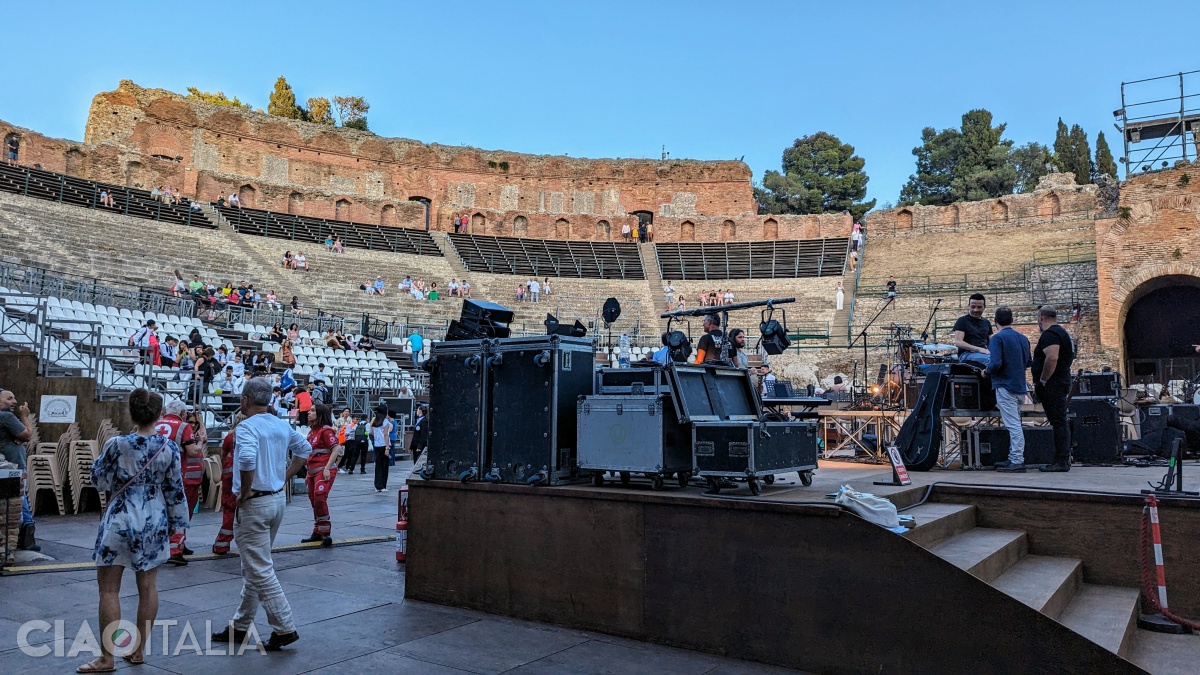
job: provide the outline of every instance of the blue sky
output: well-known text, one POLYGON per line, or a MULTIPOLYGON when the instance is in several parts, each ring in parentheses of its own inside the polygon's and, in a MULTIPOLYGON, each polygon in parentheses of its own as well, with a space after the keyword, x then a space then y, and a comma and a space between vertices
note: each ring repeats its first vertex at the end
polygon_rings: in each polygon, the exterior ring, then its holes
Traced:
POLYGON ((1007 139, 1052 143, 1056 120, 1082 124, 1091 139, 1102 129, 1119 156, 1119 136, 1111 125, 1123 81, 1200 68, 1200 52, 1182 27, 1195 18, 1195 3, 1169 0, 1154 3, 1160 21, 1138 14, 1136 2, 1089 2, 733 2, 693 1, 336 3, 298 0, 285 3, 246 2, 168 3, 10 3, 5 12, 7 62, 0 118, 52 136, 81 140, 91 97, 124 79, 181 92, 188 86, 217 90, 264 108, 276 77, 285 75, 302 101, 309 96, 362 95, 371 103, 370 126, 378 134, 453 145, 588 157, 659 157, 664 143, 673 158, 745 159, 758 182, 766 169, 779 169, 781 151, 799 137, 824 129, 851 143, 866 160, 871 197, 893 202, 915 165, 911 153, 923 126, 954 127, 968 108, 985 107, 1008 124, 1007 139), (13 55, 27 55, 38 67, 17 67, 13 55))

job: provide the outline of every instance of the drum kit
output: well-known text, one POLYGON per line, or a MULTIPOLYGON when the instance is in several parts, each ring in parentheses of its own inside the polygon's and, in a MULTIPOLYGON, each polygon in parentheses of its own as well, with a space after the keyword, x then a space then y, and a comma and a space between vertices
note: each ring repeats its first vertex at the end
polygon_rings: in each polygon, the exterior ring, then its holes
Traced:
POLYGON ((923 341, 915 337, 913 326, 906 324, 892 324, 888 330, 885 345, 889 358, 885 379, 872 388, 873 402, 884 407, 909 408, 915 402, 907 400, 905 383, 915 384, 919 375, 925 371, 924 366, 942 363, 957 363, 957 349, 954 345, 923 341))

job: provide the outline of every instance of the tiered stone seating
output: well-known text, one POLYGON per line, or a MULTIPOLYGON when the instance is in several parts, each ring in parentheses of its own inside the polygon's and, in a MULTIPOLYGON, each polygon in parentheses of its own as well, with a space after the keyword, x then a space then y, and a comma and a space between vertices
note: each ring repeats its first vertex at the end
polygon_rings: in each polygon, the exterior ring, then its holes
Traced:
MULTIPOLYGON (((825 339, 835 330, 834 322, 836 313, 835 290, 839 278, 821 278, 794 279, 786 281, 748 280, 714 282, 710 281, 672 281, 676 299, 683 296, 688 310, 698 308, 700 292, 733 290, 735 303, 765 300, 771 298, 796 297, 796 303, 778 305, 779 309, 786 311, 789 333, 802 339, 825 339)), ((756 339, 761 309, 737 310, 729 316, 732 327, 741 327, 756 339)), ((657 309, 661 312, 664 308, 665 301, 660 292, 657 309)), ((720 305, 712 309, 719 313, 720 305)), ((775 319, 782 319, 781 315, 777 313, 775 319)))
POLYGON ((620 242, 566 241, 459 234, 450 234, 449 238, 466 268, 474 273, 509 274, 542 277, 560 277, 633 280, 646 278, 641 258, 636 244, 620 242))
POLYGON ((344 247, 439 257, 443 255, 427 231, 370 224, 312 218, 255 209, 214 205, 237 232, 250 235, 293 240, 299 245, 312 244, 323 246, 327 238, 340 237, 344 247))
POLYGON ((129 216, 183 225, 212 229, 216 227, 203 213, 190 208, 190 201, 185 199, 179 204, 168 204, 153 199, 148 191, 97 182, 28 167, 0 165, 0 190, 35 198, 118 213, 129 216), (116 206, 110 207, 99 204, 101 190, 107 191, 113 198, 116 206))
POLYGON ((655 243, 655 250, 658 257, 660 273, 664 279, 684 280, 701 279, 757 279, 841 276, 848 251, 848 239, 843 237, 806 240, 781 240, 746 242, 699 242, 655 243))

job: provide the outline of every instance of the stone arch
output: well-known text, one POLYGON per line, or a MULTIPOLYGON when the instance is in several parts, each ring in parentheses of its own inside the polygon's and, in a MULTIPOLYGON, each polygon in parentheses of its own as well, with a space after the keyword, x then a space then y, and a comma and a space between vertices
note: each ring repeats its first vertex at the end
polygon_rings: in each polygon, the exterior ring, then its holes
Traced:
POLYGON ((149 187, 146 183, 148 181, 145 168, 143 164, 137 161, 131 161, 126 164, 125 171, 125 186, 139 189, 149 187))
POLYGON ((726 220, 722 223, 721 234, 721 241, 731 241, 736 239, 737 235, 737 230, 736 223, 732 220, 726 220))
POLYGON ((611 225, 609 221, 605 220, 601 220, 596 223, 596 239, 603 240, 611 239, 611 225))
POLYGON ((380 224, 386 226, 396 226, 395 218, 395 206, 391 204, 386 204, 381 208, 380 219, 380 224))
POLYGON ((991 221, 1002 223, 1008 222, 1009 216, 1009 206, 1002 200, 996 200, 991 207, 991 221))
POLYGON ((424 206, 425 214, 425 229, 429 230, 431 225, 432 201, 426 197, 418 195, 408 197, 408 201, 412 201, 420 203, 424 206))
POLYGON ((470 220, 469 231, 472 234, 486 234, 486 217, 481 213, 477 212, 471 216, 470 220))
POLYGON ((524 236, 528 229, 528 221, 526 217, 522 215, 517 215, 513 221, 513 232, 514 236, 524 236))
POLYGON ((773 218, 769 218, 764 222, 763 231, 763 239, 778 239, 778 221, 773 218))
POLYGON ((293 191, 288 195, 287 213, 293 215, 303 215, 304 209, 304 196, 302 193, 293 191))
POLYGON ((695 226, 693 222, 689 221, 685 221, 681 224, 680 241, 695 241, 695 226))
POLYGON ((1181 265, 1171 264, 1143 270, 1121 284, 1114 294, 1114 301, 1118 296, 1120 310, 1116 326, 1122 366, 1128 382, 1134 384, 1149 381, 1164 383, 1166 379, 1189 379, 1196 374, 1185 369, 1195 356, 1190 344, 1200 342, 1200 329, 1176 321, 1177 314, 1194 315, 1200 306, 1200 268, 1194 265, 1181 265), (1173 365, 1184 368, 1161 372, 1139 371, 1132 362, 1138 358, 1156 361, 1160 359, 1179 359, 1173 365), (1141 339, 1137 349, 1132 349, 1129 341, 1133 335, 1141 339), (1139 308, 1143 301, 1151 303, 1151 308, 1139 308), (1169 273, 1154 275, 1152 269, 1169 273))
POLYGON ((143 150, 144 154, 158 157, 173 160, 182 156, 181 144, 173 133, 164 131, 158 131, 150 136, 145 145, 143 150))
POLYGON ((1053 218, 1061 216, 1061 201, 1057 194, 1051 192, 1040 197, 1038 201, 1038 213, 1039 217, 1047 218, 1053 218))
POLYGON ((66 153, 65 158, 66 162, 65 169, 65 174, 78 177, 83 176, 86 172, 86 156, 82 151, 75 147, 71 147, 66 153))
POLYGON ((343 199, 338 199, 335 203, 335 219, 341 221, 349 221, 351 216, 350 212, 352 204, 349 200, 343 199))
POLYGON ((570 239, 570 222, 564 218, 560 218, 555 221, 555 237, 561 240, 570 239))
POLYGON ((240 206, 245 207, 254 208, 256 205, 256 188, 249 184, 243 184, 238 190, 238 201, 240 206))
POLYGON ((900 232, 908 232, 913 230, 913 212, 908 209, 902 209, 897 215, 896 220, 895 231, 900 232))

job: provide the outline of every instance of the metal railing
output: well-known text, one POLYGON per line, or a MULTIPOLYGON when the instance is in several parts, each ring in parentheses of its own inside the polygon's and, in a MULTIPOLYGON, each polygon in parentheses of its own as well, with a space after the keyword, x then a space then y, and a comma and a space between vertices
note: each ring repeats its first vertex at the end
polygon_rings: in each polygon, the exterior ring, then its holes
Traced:
POLYGON ((278 322, 285 331, 295 322, 299 329, 323 333, 328 330, 346 330, 346 319, 339 316, 327 314, 318 309, 316 315, 302 314, 295 314, 287 307, 277 310, 266 306, 250 307, 229 304, 208 309, 202 309, 201 313, 210 321, 231 329, 238 323, 269 328, 278 322))
MULTIPOLYGON (((164 202, 150 198, 151 204, 140 198, 135 199, 129 188, 79 179, 72 180, 83 182, 86 186, 70 185, 71 189, 78 192, 87 191, 86 204, 79 203, 77 199, 65 200, 68 187, 67 176, 60 174, 53 174, 58 180, 36 179, 35 187, 40 186, 50 192, 45 197, 36 188, 34 194, 30 195, 30 186, 34 181, 31 170, 26 167, 5 167, 0 170, 10 175, 18 172, 21 176, 21 185, 17 192, 22 195, 61 203, 65 201, 73 206, 89 208, 94 210, 99 208, 99 194, 102 189, 114 198, 115 206, 105 208, 108 212, 119 211, 123 215, 130 215, 130 207, 131 203, 147 208, 151 212, 134 211, 133 216, 162 222, 164 202)), ((183 214, 170 210, 168 212, 183 216, 183 225, 191 226, 194 212, 189 201, 180 203, 183 214)))
POLYGON ((98 279, 54 271, 39 267, 0 262, 0 286, 38 296, 53 296, 59 299, 180 316, 193 316, 195 306, 191 298, 180 298, 141 286, 111 282, 102 282, 98 279))
POLYGON ((396 245, 398 239, 402 239, 414 250, 416 255, 443 256, 442 251, 432 239, 421 236, 409 237, 409 230, 426 234, 424 230, 399 227, 393 228, 397 233, 384 235, 375 230, 377 226, 347 221, 330 221, 326 219, 290 217, 286 222, 270 211, 254 210, 263 215, 257 217, 249 215, 239 207, 217 207, 213 205, 224 219, 239 233, 288 240, 297 240, 297 227, 302 226, 300 241, 321 244, 325 238, 342 237, 352 230, 364 240, 365 246, 356 246, 343 239, 343 245, 349 248, 362 248, 373 251, 406 252, 396 245), (370 228, 364 233, 360 228, 370 228), (236 216, 229 213, 236 209, 236 216))
POLYGON ((1068 246, 1037 250, 1033 253, 1032 266, 1039 266, 1095 262, 1097 258, 1096 247, 1094 243, 1082 243, 1068 246))
POLYGON ((945 222, 945 207, 914 209, 906 211, 902 207, 892 210, 887 217, 879 213, 866 215, 863 222, 864 230, 868 229, 872 235, 882 236, 902 234, 915 234, 1015 227, 1035 222, 1052 222, 1093 218, 1099 212, 1091 206, 1085 208, 1059 212, 1052 215, 1041 214, 1035 208, 1027 209, 1033 213, 1023 212, 1016 208, 1023 203, 1015 201, 1006 205, 1002 212, 968 220, 956 219, 949 223, 945 222))

